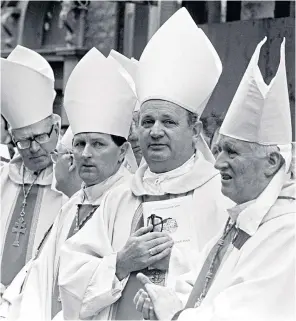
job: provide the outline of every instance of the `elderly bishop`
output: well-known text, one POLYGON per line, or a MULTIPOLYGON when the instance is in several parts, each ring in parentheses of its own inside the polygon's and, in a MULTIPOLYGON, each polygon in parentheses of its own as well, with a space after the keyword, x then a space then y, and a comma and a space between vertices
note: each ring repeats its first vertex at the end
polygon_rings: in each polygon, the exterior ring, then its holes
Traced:
POLYGON ((60 116, 53 114, 53 102, 55 97, 53 72, 47 61, 36 52, 18 45, 5 60, 1 58, 1 103, 2 113, 10 125, 10 130, 13 140, 17 147, 19 155, 15 157, 7 164, 1 167, 1 294, 35 252, 45 233, 52 224, 66 198, 52 186, 53 176, 53 167, 50 154, 56 146, 58 140, 60 127, 60 116))
POLYGON ((233 200, 238 205, 228 210, 229 218, 225 227, 205 250, 191 275, 183 276, 176 289, 179 293, 179 297, 184 299, 186 291, 190 292, 185 307, 173 292, 154 285, 143 275, 138 277, 146 284, 147 292, 138 292, 135 302, 146 318, 155 319, 155 313, 159 320, 192 320, 207 321, 212 320, 239 321, 276 321, 280 320, 291 321, 295 319, 295 180, 291 178, 291 171, 295 169, 292 164, 292 131, 285 62, 285 40, 282 42, 279 67, 273 80, 267 85, 264 81, 258 66, 260 51, 266 39, 259 43, 236 92, 220 130, 218 145, 219 152, 216 162, 216 168, 221 172, 222 192, 233 200), (150 306, 151 300, 154 306, 154 312, 150 306))

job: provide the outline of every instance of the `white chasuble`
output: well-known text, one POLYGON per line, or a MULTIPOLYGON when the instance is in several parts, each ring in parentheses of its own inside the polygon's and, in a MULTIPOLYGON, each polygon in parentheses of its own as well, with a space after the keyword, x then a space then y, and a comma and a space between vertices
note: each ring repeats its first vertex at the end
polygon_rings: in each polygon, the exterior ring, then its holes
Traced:
POLYGON ((112 188, 125 182, 131 178, 130 172, 122 165, 117 172, 102 183, 89 187, 85 187, 73 195, 60 211, 48 236, 43 245, 37 258, 27 264, 27 270, 23 271, 23 275, 7 289, 3 296, 7 304, 5 315, 11 320, 51 320, 61 309, 60 297, 58 284, 58 280, 60 261, 60 250, 65 241, 75 233, 77 208, 79 208, 79 222, 86 221, 81 226, 82 231, 88 224, 92 224, 92 217, 98 210, 104 195, 112 188), (88 218, 89 213, 91 214, 88 218))
MULTIPOLYGON (((183 196, 190 196, 192 200, 192 223, 195 233, 194 241, 188 246, 186 256, 183 249, 178 249, 178 244, 174 245, 170 260, 170 270, 165 272, 165 276, 152 274, 152 278, 161 277, 165 285, 173 287, 177 277, 191 269, 189 259, 190 253, 197 255, 208 241, 216 234, 225 223, 227 218, 226 208, 233 206, 232 202, 221 194, 220 176, 211 163, 206 161, 201 153, 197 152, 197 154, 180 167, 170 172, 158 175, 147 174, 148 168, 146 164, 139 168, 131 182, 114 189, 106 196, 99 209, 93 216, 92 222, 66 242, 62 249, 59 282, 64 315, 65 319, 91 318, 103 320, 107 319, 122 318, 121 311, 125 311, 124 318, 128 315, 133 319, 138 318, 135 307, 132 303, 133 293, 139 286, 133 282, 133 274, 120 282, 116 276, 116 253, 121 250, 132 232, 144 225, 142 206, 142 202, 159 201, 179 198, 183 196)), ((184 213, 189 220, 190 213, 184 213)))

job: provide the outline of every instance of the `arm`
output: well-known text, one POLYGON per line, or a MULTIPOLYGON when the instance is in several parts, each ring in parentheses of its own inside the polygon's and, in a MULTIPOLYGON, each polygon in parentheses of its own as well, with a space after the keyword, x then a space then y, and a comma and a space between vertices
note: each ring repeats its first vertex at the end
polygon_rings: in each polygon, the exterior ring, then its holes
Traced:
MULTIPOLYGON (((275 219, 265 224, 260 229, 250 240, 243 249, 236 266, 222 277, 230 278, 226 281, 228 285, 221 291, 212 289, 200 307, 183 311, 179 316, 178 320, 221 321, 230 321, 239 320, 243 321, 252 320, 256 321, 269 320, 295 320, 295 310, 294 306, 295 300, 295 223, 289 225, 280 223, 288 218, 283 217, 279 220, 275 219)), ((215 287, 215 280, 212 286, 215 287)), ((218 282, 219 275, 216 282, 218 282)))
MULTIPOLYGON (((108 227, 103 217, 104 213, 104 200, 100 207, 94 214, 91 220, 76 234, 66 241, 61 250, 61 254, 59 274, 59 283, 64 315, 65 319, 74 319, 85 318, 96 314, 106 307, 118 300, 126 280, 119 281, 115 274, 116 272, 116 261, 117 255, 113 250, 111 243, 112 237, 109 238, 108 227)), ((123 234, 122 241, 124 244, 128 235, 123 234)))
POLYGON ((124 207, 123 202, 118 202, 124 210, 120 212, 112 210, 112 206, 118 207, 111 197, 111 205, 107 205, 107 198, 105 198, 100 207, 82 229, 65 243, 62 250, 59 277, 60 290, 65 319, 87 318, 100 313, 119 299, 131 271, 144 268, 164 256, 169 254, 172 244, 171 239, 162 233, 155 232, 149 233, 151 227, 142 228, 131 236, 129 236, 132 216, 135 211, 133 207, 124 207), (132 215, 130 221, 127 214, 123 217, 123 212, 132 215), (153 248, 151 255, 149 250, 153 248))

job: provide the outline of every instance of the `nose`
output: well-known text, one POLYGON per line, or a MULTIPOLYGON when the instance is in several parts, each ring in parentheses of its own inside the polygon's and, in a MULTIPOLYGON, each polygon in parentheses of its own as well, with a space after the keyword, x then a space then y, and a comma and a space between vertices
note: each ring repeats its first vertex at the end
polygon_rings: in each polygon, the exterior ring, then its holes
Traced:
POLYGON ((219 153, 216 159, 215 165, 214 166, 217 170, 221 171, 227 168, 228 166, 228 162, 226 154, 225 156, 225 151, 224 153, 223 151, 219 153))
POLYGON ((137 131, 135 124, 132 124, 130 129, 130 133, 128 139, 128 140, 133 141, 137 141, 138 139, 137 133, 136 129, 137 131))
POLYGON ((87 158, 88 158, 92 157, 91 148, 90 144, 86 144, 84 148, 82 153, 82 157, 87 158))
POLYGON ((154 122, 153 126, 150 131, 150 136, 153 138, 158 138, 164 136, 164 132, 161 124, 159 121, 155 121, 155 124, 154 122))
POLYGON ((30 150, 32 153, 36 153, 38 150, 39 152, 40 146, 34 139, 32 142, 31 140, 30 150))

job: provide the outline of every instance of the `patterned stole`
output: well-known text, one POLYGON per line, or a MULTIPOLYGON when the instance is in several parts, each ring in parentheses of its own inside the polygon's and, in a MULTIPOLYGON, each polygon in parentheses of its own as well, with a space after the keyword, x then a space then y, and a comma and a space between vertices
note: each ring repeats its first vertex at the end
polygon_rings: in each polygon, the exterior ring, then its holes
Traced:
MULTIPOLYGON (((36 232, 31 230, 34 223, 34 213, 37 205, 38 193, 43 193, 44 187, 34 184, 27 198, 27 204, 25 210, 24 223, 20 224, 18 221, 20 217, 20 213, 22 208, 22 204, 24 197, 22 189, 20 189, 17 198, 10 220, 8 228, 6 231, 6 236, 2 255, 1 268, 1 283, 7 286, 9 285, 16 275, 26 263, 26 259, 30 234, 36 232), (19 246, 13 246, 14 241, 19 241, 19 246)), ((27 183, 24 187, 28 188, 27 183)))
MULTIPOLYGON (((56 314, 62 310, 62 306, 60 296, 58 282, 58 278, 59 262, 57 268, 57 273, 54 279, 54 284, 52 298, 51 310, 51 314, 52 320, 56 314)), ((89 216, 82 226, 82 229, 85 224, 92 216, 96 210, 99 206, 100 205, 83 204, 79 206, 79 210, 78 214, 80 219, 79 222, 83 221, 85 217, 90 214, 91 211, 93 211, 93 214, 89 216)), ((75 234, 74 232, 76 225, 76 218, 75 216, 68 234, 67 239, 71 237, 75 234)))
MULTIPOLYGON (((143 318, 142 313, 138 312, 133 302, 133 300, 138 290, 143 287, 140 281, 135 276, 140 272, 144 274, 149 277, 152 282, 159 285, 165 286, 165 283, 167 271, 163 271, 156 269, 150 269, 146 268, 146 269, 139 271, 135 271, 130 274, 129 278, 120 298, 114 305, 112 313, 112 319, 117 320, 142 320, 143 318)), ((142 203, 140 205, 136 211, 132 222, 131 233, 133 233, 139 229, 144 226, 142 203)), ((179 195, 167 194, 160 196, 146 196, 142 197, 142 202, 159 201, 171 199, 188 195, 188 193, 184 193, 179 195)))
MULTIPOLYGON (((251 236, 239 228, 233 227, 225 239, 224 243, 219 252, 215 260, 214 264, 213 273, 209 282, 206 292, 204 295, 205 297, 208 292, 216 275, 228 247, 232 243, 234 247, 240 250, 245 243, 251 236)), ((199 274, 193 288, 185 307, 184 309, 193 308, 197 305, 199 306, 201 302, 198 302, 208 275, 210 264, 212 262, 214 254, 218 245, 218 241, 209 253, 199 274)), ((295 198, 288 196, 279 196, 278 199, 282 199, 295 200, 295 198)), ((181 311, 177 314, 179 315, 181 311)))
POLYGON ((221 245, 220 240, 215 244, 209 253, 196 280, 187 302, 184 309, 180 311, 175 314, 172 320, 177 320, 179 316, 184 310, 197 307, 201 304, 202 300, 208 292, 214 280, 220 266, 222 262, 224 256, 231 242, 239 251, 241 248, 250 237, 250 236, 242 230, 238 229, 234 226, 233 226, 230 231, 227 235, 222 246, 221 245), (209 274, 211 264, 214 259, 213 270, 209 274), (205 287, 206 281, 208 285, 207 284, 206 290, 205 287), (217 248, 221 248, 218 250, 217 254, 217 248))

